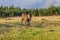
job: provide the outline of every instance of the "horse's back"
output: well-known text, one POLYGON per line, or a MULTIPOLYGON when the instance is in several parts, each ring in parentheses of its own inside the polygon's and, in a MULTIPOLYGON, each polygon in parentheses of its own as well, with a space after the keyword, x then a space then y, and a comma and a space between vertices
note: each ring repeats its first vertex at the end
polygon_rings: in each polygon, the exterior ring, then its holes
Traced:
POLYGON ((26 14, 22 14, 22 19, 27 19, 28 17, 28 15, 26 14))

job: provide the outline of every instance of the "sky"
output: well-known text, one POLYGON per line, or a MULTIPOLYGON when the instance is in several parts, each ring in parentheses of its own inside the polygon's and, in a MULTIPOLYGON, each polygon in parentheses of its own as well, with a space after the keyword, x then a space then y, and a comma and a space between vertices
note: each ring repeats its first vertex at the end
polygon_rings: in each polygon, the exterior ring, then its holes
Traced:
POLYGON ((43 7, 47 7, 51 5, 60 6, 60 0, 0 0, 0 6, 3 5, 4 6, 8 6, 8 7, 12 5, 16 7, 25 8, 34 8, 43 7))

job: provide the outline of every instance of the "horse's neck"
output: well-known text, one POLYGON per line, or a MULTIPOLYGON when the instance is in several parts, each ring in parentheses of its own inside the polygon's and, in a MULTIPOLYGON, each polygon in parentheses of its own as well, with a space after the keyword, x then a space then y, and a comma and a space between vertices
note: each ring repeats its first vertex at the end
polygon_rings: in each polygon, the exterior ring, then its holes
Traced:
POLYGON ((28 18, 30 18, 30 14, 28 14, 28 18))

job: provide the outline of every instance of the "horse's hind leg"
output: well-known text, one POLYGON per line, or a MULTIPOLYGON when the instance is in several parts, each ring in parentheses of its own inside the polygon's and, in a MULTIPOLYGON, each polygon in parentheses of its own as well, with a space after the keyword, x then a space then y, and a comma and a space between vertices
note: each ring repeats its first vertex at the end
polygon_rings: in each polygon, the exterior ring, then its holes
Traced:
POLYGON ((23 20, 25 19, 22 19, 21 22, 21 24, 23 24, 23 20))

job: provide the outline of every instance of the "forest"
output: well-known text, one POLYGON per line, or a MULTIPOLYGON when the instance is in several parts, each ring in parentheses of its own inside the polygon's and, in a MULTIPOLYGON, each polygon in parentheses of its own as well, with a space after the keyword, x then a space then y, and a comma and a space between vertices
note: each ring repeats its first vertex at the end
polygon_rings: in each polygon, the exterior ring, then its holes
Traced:
POLYGON ((19 7, 14 7, 13 5, 9 6, 11 7, 3 6, 4 5, 0 6, 0 17, 5 17, 18 16, 22 16, 20 15, 24 12, 28 12, 35 16, 49 16, 56 15, 60 15, 60 6, 57 7, 53 6, 53 5, 47 8, 39 8, 31 9, 33 8, 29 9, 25 9, 27 8, 22 9, 19 7))

